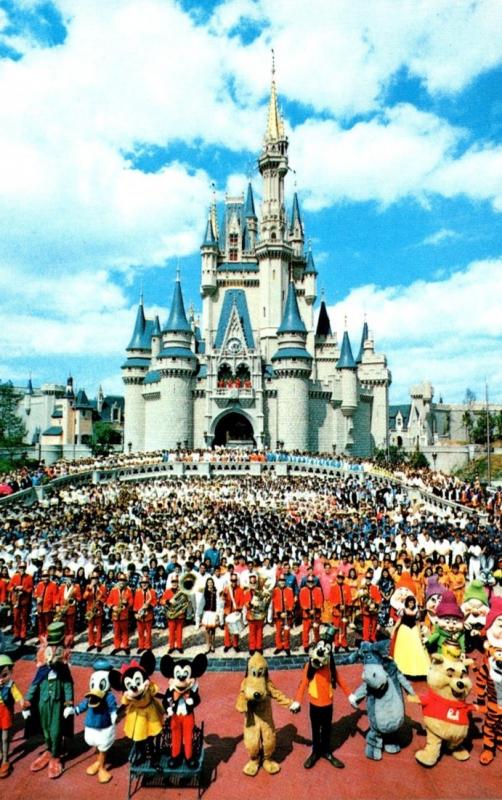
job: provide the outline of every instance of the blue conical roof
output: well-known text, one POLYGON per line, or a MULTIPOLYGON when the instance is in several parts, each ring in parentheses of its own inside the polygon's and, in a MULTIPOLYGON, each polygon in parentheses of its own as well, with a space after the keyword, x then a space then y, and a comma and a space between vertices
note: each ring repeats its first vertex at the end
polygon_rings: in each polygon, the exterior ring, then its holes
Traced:
POLYGON ((251 182, 248 183, 246 200, 245 204, 244 213, 245 218, 256 218, 256 214, 255 209, 253 192, 251 182))
POLYGON ((175 285, 170 313, 165 328, 165 332, 184 332, 191 333, 192 331, 191 327, 187 319, 184 304, 179 278, 176 279, 175 285))
POLYGON ((331 336, 332 332, 329 317, 324 299, 321 303, 317 325, 316 336, 324 337, 331 336))
POLYGON ((367 339, 369 334, 367 322, 365 320, 363 327, 362 335, 361 340, 360 347, 358 355, 356 359, 356 364, 361 364, 364 351, 364 344, 367 339))
POLYGON ((309 248, 307 255, 307 261, 305 270, 305 274, 309 274, 316 275, 318 274, 314 262, 311 248, 309 248))
POLYGON ((127 349, 143 349, 142 339, 143 339, 145 328, 145 320, 143 304, 143 300, 141 296, 136 319, 135 325, 132 337, 127 349))
POLYGON ((295 288, 293 282, 290 282, 282 321, 280 326, 277 331, 278 334, 283 333, 307 333, 305 325, 302 320, 299 310, 295 288))
POLYGON ((161 328, 159 318, 156 314, 155 318, 152 331, 151 336, 160 336, 161 334, 161 328))
POLYGON ((290 229, 292 232, 297 222, 300 227, 301 231, 303 231, 299 204, 297 192, 294 193, 294 195, 290 223, 290 229))
POLYGON ((210 246, 216 244, 216 239, 214 234, 212 222, 210 214, 208 218, 203 244, 202 246, 210 246))
POLYGON ((345 331, 343 336, 341 352, 340 357, 335 368, 340 369, 356 369, 356 364, 353 357, 351 346, 349 338, 347 331, 345 331))
POLYGON ((34 394, 31 376, 28 381, 26 392, 28 395, 32 395, 34 394))

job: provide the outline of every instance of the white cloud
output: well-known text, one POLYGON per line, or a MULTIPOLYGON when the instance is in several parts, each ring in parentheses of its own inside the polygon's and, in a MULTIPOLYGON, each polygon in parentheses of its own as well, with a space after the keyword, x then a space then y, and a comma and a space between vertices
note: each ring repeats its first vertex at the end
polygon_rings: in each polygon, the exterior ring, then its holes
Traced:
POLYGON ((406 287, 399 286, 380 288, 374 285, 366 285, 353 290, 345 299, 330 309, 332 321, 337 329, 346 314, 351 326, 351 340, 359 345, 363 314, 367 311, 369 328, 374 332, 376 350, 386 352, 393 379, 391 394, 394 401, 406 400, 410 386, 422 378, 429 379, 445 399, 461 401, 467 380, 480 394, 486 376, 492 386, 500 387, 502 383, 502 316, 500 312, 500 286, 502 282, 502 258, 472 262, 466 269, 456 272, 446 279, 430 282, 420 280, 406 287))
POLYGON ((441 229, 430 235, 424 238, 420 244, 430 246, 436 246, 441 244, 444 242, 453 240, 461 238, 461 234, 451 229, 445 228, 441 228, 441 229))

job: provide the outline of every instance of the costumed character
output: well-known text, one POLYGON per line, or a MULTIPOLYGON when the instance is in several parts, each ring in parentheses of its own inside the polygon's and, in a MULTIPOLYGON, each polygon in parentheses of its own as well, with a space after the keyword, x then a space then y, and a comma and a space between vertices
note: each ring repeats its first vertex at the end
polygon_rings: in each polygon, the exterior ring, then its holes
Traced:
POLYGON ((48 778, 58 778, 63 772, 62 757, 64 736, 73 736, 73 721, 71 717, 64 719, 64 708, 73 707, 73 681, 68 664, 69 651, 64 649, 64 622, 55 622, 48 625, 47 638, 42 641, 37 654, 37 671, 34 679, 25 696, 23 716, 26 721, 26 737, 38 733, 41 728, 47 749, 39 755, 31 765, 31 771, 38 771, 48 766, 48 778))
POLYGON ((431 657, 431 666, 427 675, 428 693, 418 696, 418 702, 422 705, 424 717, 423 721, 427 736, 425 747, 415 753, 416 760, 424 766, 434 766, 439 759, 443 745, 458 761, 467 760, 470 756, 464 744, 469 728, 469 713, 474 707, 465 701, 472 687, 468 674, 468 667, 474 663, 472 659, 454 658, 435 652, 431 657))
POLYGON ((236 573, 232 573, 229 584, 223 589, 222 596, 224 611, 224 652, 228 652, 232 646, 237 653, 239 648, 239 638, 240 634, 244 628, 244 623, 242 613, 242 609, 244 605, 244 592, 242 588, 239 584, 239 579, 236 573))
POLYGON ((32 576, 26 573, 26 562, 19 563, 19 571, 13 575, 8 585, 8 590, 10 597, 12 612, 12 632, 14 639, 23 644, 27 637, 30 610, 34 585, 32 576))
POLYGON ((423 630, 422 634, 425 642, 432 632, 438 620, 436 611, 440 601, 446 589, 443 585, 439 583, 437 576, 433 575, 427 579, 425 598, 425 602, 426 614, 423 625, 423 630))
POLYGON ((305 585, 300 589, 299 596, 299 606, 302 611, 302 645, 306 653, 308 652, 309 644, 310 631, 313 631, 314 642, 318 642, 320 638, 320 622, 323 608, 324 600, 323 594, 320 585, 315 585, 315 577, 312 575, 308 575, 305 585))
POLYGON ((131 590, 127 585, 127 578, 124 572, 118 575, 118 584, 111 589, 106 602, 111 609, 111 617, 113 625, 114 639, 114 648, 111 655, 117 654, 120 650, 124 650, 126 655, 130 655, 129 636, 129 611, 132 607, 133 603, 133 595, 131 590))
POLYGON ((486 657, 477 674, 476 685, 476 702, 479 708, 485 712, 482 732, 483 738, 483 747, 479 760, 482 765, 489 765, 495 757, 496 749, 502 750, 502 597, 493 597, 491 608, 486 619, 486 639, 485 643, 486 657))
POLYGON ((9 753, 15 703, 23 704, 23 696, 12 677, 13 667, 13 660, 6 654, 0 653, 0 720, 1 742, 1 755, 0 778, 7 778, 11 771, 11 766, 9 762, 9 753))
POLYGON ((88 653, 94 649, 99 653, 102 649, 102 636, 104 613, 104 608, 107 598, 107 590, 105 584, 100 582, 100 576, 98 572, 92 572, 89 584, 84 588, 83 599, 86 603, 85 618, 87 625, 88 646, 87 649, 88 653))
POLYGON ((403 689, 412 697, 415 693, 413 688, 405 676, 400 672, 395 661, 387 655, 389 642, 383 641, 374 644, 362 643, 358 655, 362 658, 364 666, 362 676, 363 682, 348 698, 355 709, 359 702, 365 698, 367 702, 367 711, 370 727, 366 735, 365 753, 367 758, 374 760, 382 759, 383 750, 388 753, 396 753, 400 751, 398 735, 404 721, 403 689))
POLYGON ((282 573, 278 579, 277 585, 273 588, 272 597, 273 616, 275 627, 275 655, 284 652, 287 656, 291 655, 291 626, 293 622, 295 603, 295 596, 292 588, 287 586, 285 577, 282 573))
POLYGON ((110 687, 118 691, 122 691, 122 703, 126 708, 126 714, 124 726, 124 734, 133 741, 133 745, 130 756, 131 763, 137 764, 147 760, 155 762, 158 757, 157 738, 162 731, 164 714, 162 706, 157 699, 158 686, 149 679, 155 669, 156 663, 154 654, 150 651, 145 651, 138 661, 134 660, 128 664, 124 664, 120 670, 112 669, 109 674, 110 687))
POLYGON ((117 704, 115 697, 110 689, 109 673, 112 668, 110 662, 104 658, 95 660, 89 684, 89 690, 82 701, 77 706, 65 708, 64 713, 65 718, 75 714, 85 713, 84 732, 84 739, 89 746, 96 748, 96 760, 86 769, 86 773, 91 776, 97 775, 99 783, 108 783, 113 776, 106 768, 106 754, 115 741, 115 728, 117 716, 117 704))
POLYGON ((426 643, 427 650, 431 653, 437 652, 445 654, 448 652, 455 657, 465 652, 464 619, 462 611, 458 605, 452 591, 446 590, 436 610, 438 621, 436 624, 433 632, 426 643))
POLYGON ((275 700, 281 705, 293 710, 294 702, 276 688, 269 677, 267 660, 260 654, 256 653, 248 660, 245 677, 242 682, 236 704, 236 711, 245 714, 244 729, 244 743, 250 759, 243 768, 243 772, 249 776, 255 776, 258 772, 261 765, 268 774, 274 774, 280 772, 280 765, 272 759, 276 744, 276 735, 272 712, 271 699, 275 700))
MULTIPOLYGON (((312 768, 322 756, 334 767, 343 768, 344 764, 332 754, 330 744, 332 718, 333 714, 333 696, 335 687, 339 684, 348 698, 350 691, 336 670, 333 648, 335 629, 329 625, 323 632, 319 641, 313 644, 309 651, 309 659, 304 670, 291 711, 295 713, 299 712, 306 690, 308 695, 310 706, 310 716, 312 735, 312 753, 303 764, 306 769, 312 768)), ((357 653, 337 657, 338 663, 355 663, 357 653), (343 658, 344 662, 339 661, 343 658)))
POLYGON ((206 654, 199 654, 193 660, 183 659, 175 661, 168 654, 162 657, 160 667, 161 674, 169 679, 168 687, 164 695, 163 705, 166 712, 171 732, 171 756, 169 762, 169 769, 175 769, 181 766, 184 757, 189 768, 197 767, 197 758, 193 751, 193 736, 195 725, 194 710, 200 703, 200 698, 197 679, 205 673, 208 663, 206 654))
POLYGON ((400 615, 400 621, 394 629, 392 634, 390 654, 402 674, 412 678, 424 677, 430 668, 430 657, 422 641, 419 620, 419 612, 414 594, 408 594, 403 603, 400 615))
POLYGON ((461 606, 464 617, 464 625, 467 651, 470 652, 475 649, 483 652, 484 634, 484 629, 489 606, 488 595, 481 581, 477 580, 472 580, 465 590, 464 601, 461 606))

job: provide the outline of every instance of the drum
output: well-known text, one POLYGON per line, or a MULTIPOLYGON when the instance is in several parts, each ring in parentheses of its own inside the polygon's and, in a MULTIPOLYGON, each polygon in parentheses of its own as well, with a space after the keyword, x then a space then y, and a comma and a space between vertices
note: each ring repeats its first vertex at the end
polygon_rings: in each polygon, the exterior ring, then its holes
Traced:
POLYGON ((227 615, 225 619, 226 624, 231 635, 239 635, 243 631, 245 626, 242 615, 241 611, 236 611, 227 615))
POLYGON ((204 627, 211 628, 216 628, 219 623, 219 618, 217 612, 211 611, 204 611, 201 622, 204 627))

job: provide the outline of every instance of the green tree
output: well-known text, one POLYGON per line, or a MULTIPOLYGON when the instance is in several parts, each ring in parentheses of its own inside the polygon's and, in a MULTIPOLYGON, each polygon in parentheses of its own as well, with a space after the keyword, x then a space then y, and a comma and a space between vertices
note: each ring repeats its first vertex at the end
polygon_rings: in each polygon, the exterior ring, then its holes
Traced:
POLYGON ((26 435, 26 428, 21 418, 17 415, 17 411, 20 395, 14 388, 10 382, 0 384, 0 448, 8 450, 11 454, 14 449, 23 445, 23 440, 26 435))
POLYGON ((488 420, 489 418, 490 432, 490 439, 493 440, 495 433, 495 415, 491 414, 488 414, 486 409, 485 409, 476 416, 476 422, 473 429, 472 434, 473 439, 476 444, 485 444, 487 440, 487 434, 488 420))
POLYGON ((426 457, 422 451, 416 450, 409 456, 408 463, 412 468, 417 469, 425 468, 429 467, 429 463, 426 457))
POLYGON ((502 439, 502 410, 497 412, 495 416, 495 435, 496 433, 497 438, 502 439))
POLYGON ((470 412, 466 410, 462 416, 462 424, 464 428, 466 434, 466 438, 470 444, 472 440, 474 423, 473 422, 472 416, 470 412))
POLYGON ((94 424, 92 437, 90 445, 94 455, 107 455, 115 444, 120 444, 121 440, 120 432, 114 429, 110 423, 103 421, 99 421, 94 424))

